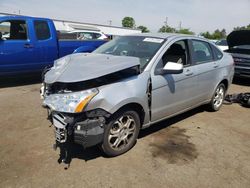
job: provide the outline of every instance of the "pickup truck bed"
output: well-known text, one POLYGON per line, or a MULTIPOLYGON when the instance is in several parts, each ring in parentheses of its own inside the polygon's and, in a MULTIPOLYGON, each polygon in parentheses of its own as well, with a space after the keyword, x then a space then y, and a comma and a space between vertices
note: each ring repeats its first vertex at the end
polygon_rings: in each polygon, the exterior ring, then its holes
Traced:
POLYGON ((79 52, 91 52, 100 46, 107 41, 99 40, 83 40, 85 41, 77 40, 65 40, 61 39, 58 41, 59 49, 59 57, 62 57, 69 54, 79 52))

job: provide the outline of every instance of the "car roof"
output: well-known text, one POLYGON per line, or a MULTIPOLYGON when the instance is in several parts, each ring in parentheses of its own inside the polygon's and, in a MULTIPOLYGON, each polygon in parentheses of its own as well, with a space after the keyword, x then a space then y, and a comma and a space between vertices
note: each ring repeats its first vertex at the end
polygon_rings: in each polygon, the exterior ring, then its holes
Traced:
POLYGON ((16 15, 14 16, 0 16, 0 19, 5 20, 11 20, 15 19, 19 20, 24 19, 22 20, 29 19, 38 19, 47 20, 51 20, 48 18, 35 17, 27 16, 22 16, 16 15))
POLYGON ((129 36, 138 36, 151 37, 164 39, 175 37, 190 37, 199 38, 201 37, 197 37, 193 35, 189 35, 174 33, 139 33, 135 34, 127 35, 129 36))
POLYGON ((85 32, 98 33, 102 33, 100 31, 86 30, 73 30, 68 32, 72 33, 81 32, 85 32))

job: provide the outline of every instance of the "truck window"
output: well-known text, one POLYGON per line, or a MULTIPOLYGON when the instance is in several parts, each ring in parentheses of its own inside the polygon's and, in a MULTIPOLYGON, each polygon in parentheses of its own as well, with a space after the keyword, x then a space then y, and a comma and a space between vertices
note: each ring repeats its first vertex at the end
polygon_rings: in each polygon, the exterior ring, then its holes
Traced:
POLYGON ((82 36, 82 40, 89 40, 93 39, 93 37, 92 33, 86 32, 82 33, 81 33, 83 37, 82 36))
POLYGON ((27 25, 25 21, 23 20, 12 20, 8 21, 5 21, 0 23, 0 32, 1 32, 3 36, 2 37, 3 40, 27 40, 27 25))
POLYGON ((102 36, 100 35, 102 34, 97 33, 93 33, 93 39, 97 39, 102 36))
POLYGON ((77 35, 77 39, 80 40, 92 40, 97 39, 102 35, 98 33, 86 32, 78 32, 77 35))
POLYGON ((45 21, 36 20, 35 22, 34 20, 35 33, 38 40, 45 40, 49 39, 51 35, 50 34, 50 30, 47 22, 45 21))

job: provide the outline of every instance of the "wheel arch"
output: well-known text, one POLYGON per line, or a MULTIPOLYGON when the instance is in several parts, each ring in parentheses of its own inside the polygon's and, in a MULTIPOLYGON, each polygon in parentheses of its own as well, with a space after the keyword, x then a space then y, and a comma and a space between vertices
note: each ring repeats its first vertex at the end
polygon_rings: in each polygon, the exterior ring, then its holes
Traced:
POLYGON ((138 113, 140 120, 140 127, 142 127, 142 124, 143 126, 145 120, 145 116, 146 114, 144 109, 142 105, 138 103, 134 102, 129 103, 125 104, 122 106, 112 114, 119 112, 120 111, 129 110, 127 109, 132 110, 133 110, 138 113))
POLYGON ((227 79, 223 79, 216 87, 220 84, 222 84, 220 83, 224 84, 226 90, 226 92, 229 86, 229 81, 227 79))

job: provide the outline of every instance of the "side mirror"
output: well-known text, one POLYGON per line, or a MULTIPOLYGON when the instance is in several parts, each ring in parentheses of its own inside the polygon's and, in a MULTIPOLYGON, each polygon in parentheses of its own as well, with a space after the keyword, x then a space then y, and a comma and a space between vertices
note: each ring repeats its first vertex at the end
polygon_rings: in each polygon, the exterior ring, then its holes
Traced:
POLYGON ((158 75, 169 74, 179 74, 183 72, 183 64, 172 62, 167 62, 165 66, 164 65, 163 69, 161 69, 156 72, 158 75))
POLYGON ((181 64, 173 62, 167 62, 165 66, 163 67, 163 71, 168 74, 179 74, 183 72, 183 64, 181 64))
POLYGON ((2 40, 2 32, 0 32, 0 40, 2 40))

